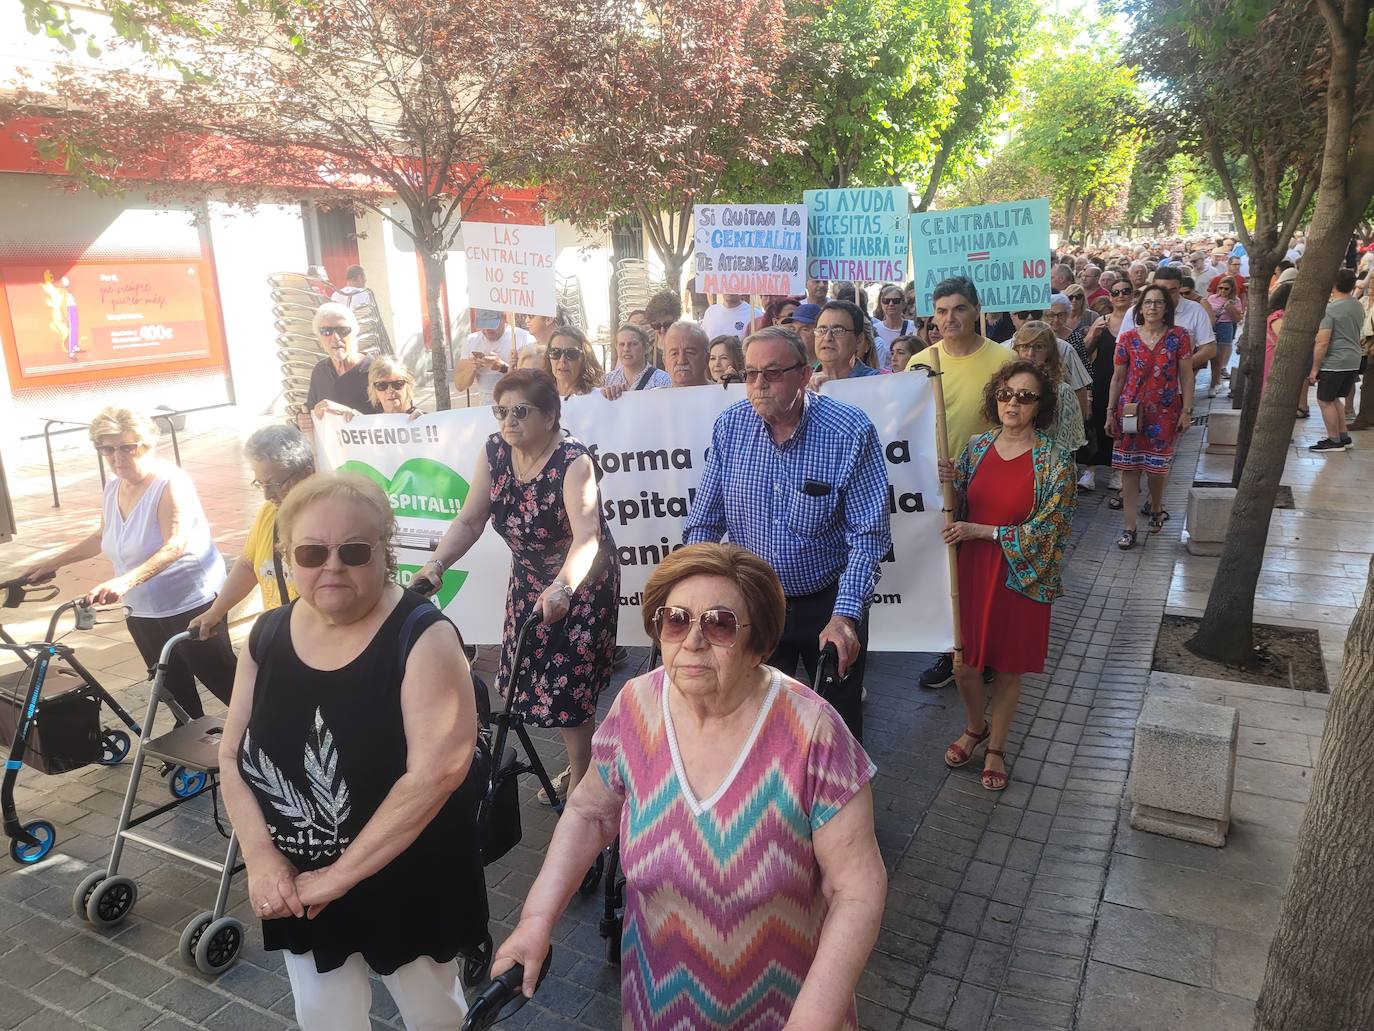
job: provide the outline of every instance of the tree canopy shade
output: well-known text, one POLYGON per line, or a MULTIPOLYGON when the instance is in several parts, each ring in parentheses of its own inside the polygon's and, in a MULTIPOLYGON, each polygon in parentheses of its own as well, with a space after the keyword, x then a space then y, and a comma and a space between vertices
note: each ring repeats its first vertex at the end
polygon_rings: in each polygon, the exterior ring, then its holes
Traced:
POLYGON ((446 254, 455 244, 465 205, 492 193, 517 150, 513 112, 542 78, 527 73, 523 62, 556 52, 545 20, 520 3, 489 0, 465 7, 437 0, 334 0, 329 5, 294 4, 290 23, 278 17, 283 7, 231 0, 119 0, 120 17, 140 26, 137 40, 196 72, 190 77, 101 68, 100 64, 62 67, 41 95, 26 92, 21 82, 7 113, 38 117, 50 156, 65 159, 68 172, 90 183, 140 177, 192 191, 210 184, 228 199, 248 205, 290 191, 307 191, 325 201, 374 209, 414 243, 425 270, 429 342, 437 403, 449 406, 446 331, 438 302, 446 254))

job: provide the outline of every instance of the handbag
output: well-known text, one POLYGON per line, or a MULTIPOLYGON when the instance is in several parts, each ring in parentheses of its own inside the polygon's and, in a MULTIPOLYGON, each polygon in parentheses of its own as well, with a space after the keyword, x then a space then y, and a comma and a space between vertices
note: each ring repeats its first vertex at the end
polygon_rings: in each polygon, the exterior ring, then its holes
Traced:
POLYGON ((1139 404, 1135 402, 1122 404, 1120 422, 1122 435, 1140 433, 1140 417, 1139 404))

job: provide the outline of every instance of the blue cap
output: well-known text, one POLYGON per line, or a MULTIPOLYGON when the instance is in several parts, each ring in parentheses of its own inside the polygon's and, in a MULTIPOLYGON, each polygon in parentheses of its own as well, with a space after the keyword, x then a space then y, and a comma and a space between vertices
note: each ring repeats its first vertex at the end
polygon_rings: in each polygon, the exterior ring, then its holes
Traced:
POLYGON ((818 305, 813 303, 805 303, 798 306, 789 318, 782 321, 787 322, 815 325, 822 308, 818 305))
POLYGON ((502 327, 504 322, 504 316, 501 312, 486 310, 476 310, 474 322, 477 329, 498 329, 502 327))

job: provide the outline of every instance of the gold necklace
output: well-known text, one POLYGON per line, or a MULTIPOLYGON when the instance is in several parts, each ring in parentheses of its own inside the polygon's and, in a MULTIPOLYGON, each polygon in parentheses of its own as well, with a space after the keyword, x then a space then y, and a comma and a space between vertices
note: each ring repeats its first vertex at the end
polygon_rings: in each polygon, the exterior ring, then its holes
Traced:
POLYGON ((528 481, 532 472, 540 467, 546 458, 551 453, 556 442, 555 440, 541 452, 533 462, 526 466, 525 472, 521 471, 516 460, 517 454, 516 450, 512 448, 512 465, 517 479, 523 482, 528 481))

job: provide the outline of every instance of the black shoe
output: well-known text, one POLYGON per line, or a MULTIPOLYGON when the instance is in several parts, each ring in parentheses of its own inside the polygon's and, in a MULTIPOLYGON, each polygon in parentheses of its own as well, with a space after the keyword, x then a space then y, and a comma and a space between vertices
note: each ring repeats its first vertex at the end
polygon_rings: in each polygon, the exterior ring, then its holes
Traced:
POLYGON ((954 681, 952 656, 948 654, 941 654, 933 665, 922 673, 918 681, 921 688, 938 689, 947 686, 954 681))
POLYGON ((991 684, 995 678, 995 671, 990 667, 983 670, 982 677, 984 684, 991 684))
POLYGON ((1319 453, 1334 452, 1344 452, 1347 448, 1346 440, 1334 441, 1328 438, 1324 438, 1308 448, 1309 452, 1319 453))
POLYGON ((1353 439, 1348 434, 1342 434, 1340 438, 1340 443, 1344 445, 1348 448, 1353 445, 1353 439))

